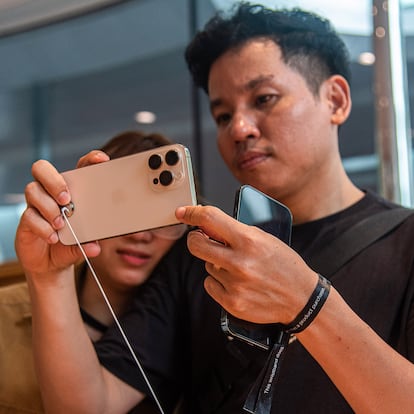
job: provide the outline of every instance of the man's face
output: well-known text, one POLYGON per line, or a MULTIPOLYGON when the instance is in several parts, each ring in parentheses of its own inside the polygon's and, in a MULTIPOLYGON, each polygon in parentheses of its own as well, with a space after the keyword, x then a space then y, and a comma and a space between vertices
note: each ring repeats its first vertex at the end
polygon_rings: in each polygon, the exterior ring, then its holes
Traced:
POLYGON ((284 200, 316 182, 328 170, 323 167, 337 151, 337 126, 331 122, 333 107, 326 85, 322 84, 319 96, 313 95, 301 75, 282 61, 279 47, 273 42, 269 40, 256 39, 239 48, 228 51, 213 64, 209 76, 209 95, 212 115, 217 125, 218 148, 226 164, 237 179, 242 183, 252 185, 273 197, 284 200))

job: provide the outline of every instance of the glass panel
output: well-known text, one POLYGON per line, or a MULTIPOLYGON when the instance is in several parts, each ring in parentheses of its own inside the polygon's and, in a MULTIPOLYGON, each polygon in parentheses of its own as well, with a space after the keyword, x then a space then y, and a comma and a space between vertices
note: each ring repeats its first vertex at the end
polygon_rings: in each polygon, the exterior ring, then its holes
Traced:
MULTIPOLYGON (((408 96, 409 112, 411 128, 409 132, 410 133, 409 137, 411 141, 411 149, 414 135, 414 128, 413 130, 414 122, 414 0, 400 0, 403 39, 405 43, 405 51, 407 75, 407 85, 406 89, 408 96)), ((414 161, 414 157, 412 157, 413 163, 414 161)))

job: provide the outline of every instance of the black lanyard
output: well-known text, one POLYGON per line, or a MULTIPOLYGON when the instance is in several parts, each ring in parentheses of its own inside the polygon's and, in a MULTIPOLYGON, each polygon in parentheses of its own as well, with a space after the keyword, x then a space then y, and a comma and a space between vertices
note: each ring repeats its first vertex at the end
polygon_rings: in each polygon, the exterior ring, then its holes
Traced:
POLYGON ((330 282, 322 276, 318 274, 318 281, 316 286, 308 301, 304 307, 294 320, 289 324, 284 326, 272 347, 265 364, 249 393, 244 405, 243 409, 248 412, 254 414, 270 414, 275 385, 280 374, 280 368, 284 358, 291 334, 295 334, 300 332, 307 328, 317 315, 322 308, 329 294, 330 288, 330 282))
POLYGON ((280 371, 280 367, 285 355, 286 350, 290 339, 290 334, 283 331, 281 331, 277 342, 273 346, 270 351, 267 360, 258 377, 250 390, 244 405, 243 409, 247 412, 254 414, 268 414, 271 412, 271 408, 274 392, 273 388, 277 381, 280 371))

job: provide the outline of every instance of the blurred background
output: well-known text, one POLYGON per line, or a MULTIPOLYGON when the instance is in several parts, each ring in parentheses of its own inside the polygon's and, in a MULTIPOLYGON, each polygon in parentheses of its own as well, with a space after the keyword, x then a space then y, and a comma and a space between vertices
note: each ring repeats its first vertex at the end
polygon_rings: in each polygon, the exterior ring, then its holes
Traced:
MULTIPOLYGON (((194 89, 185 66, 183 51, 190 38, 218 9, 228 9, 234 1, 210 0, 0 0, 0 262, 14 259, 14 233, 24 205, 23 189, 31 179, 30 167, 33 161, 40 158, 49 159, 61 170, 72 169, 81 155, 100 146, 113 135, 128 129, 160 132, 189 147, 201 186, 201 191, 208 201, 231 213, 237 184, 227 171, 216 150, 215 129, 209 114, 207 100, 203 93, 194 89)), ((351 0, 338 2, 322 0, 294 1, 275 1, 257 2, 276 7, 297 6, 314 11, 330 19, 345 41, 351 53, 353 110, 350 119, 340 132, 340 147, 345 166, 354 182, 361 187, 373 189, 407 205, 411 205, 411 163, 414 75, 414 0, 394 1, 351 0), (406 178, 405 190, 387 193, 384 184, 381 132, 392 126, 385 140, 394 140, 400 116, 402 116, 403 144, 409 148, 406 169, 399 168, 400 158, 388 160, 397 172, 397 185, 406 178), (378 39, 384 37, 375 22, 392 7, 396 12, 391 33, 397 34, 397 41, 384 53, 378 48, 378 39), (396 90, 377 90, 387 84, 388 68, 394 67, 396 90), (378 111, 391 111, 391 120, 378 111), (392 99, 387 101, 381 93, 390 93, 392 99)), ((394 144, 401 152, 401 144, 394 144)))

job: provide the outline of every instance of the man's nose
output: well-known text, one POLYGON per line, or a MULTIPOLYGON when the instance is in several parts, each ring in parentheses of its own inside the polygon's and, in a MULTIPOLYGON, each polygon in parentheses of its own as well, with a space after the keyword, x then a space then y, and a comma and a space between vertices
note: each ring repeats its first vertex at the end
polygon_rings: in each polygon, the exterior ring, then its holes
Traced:
POLYGON ((253 118, 241 113, 238 113, 233 116, 230 127, 230 133, 233 139, 237 142, 259 137, 260 134, 258 129, 256 123, 253 118))

